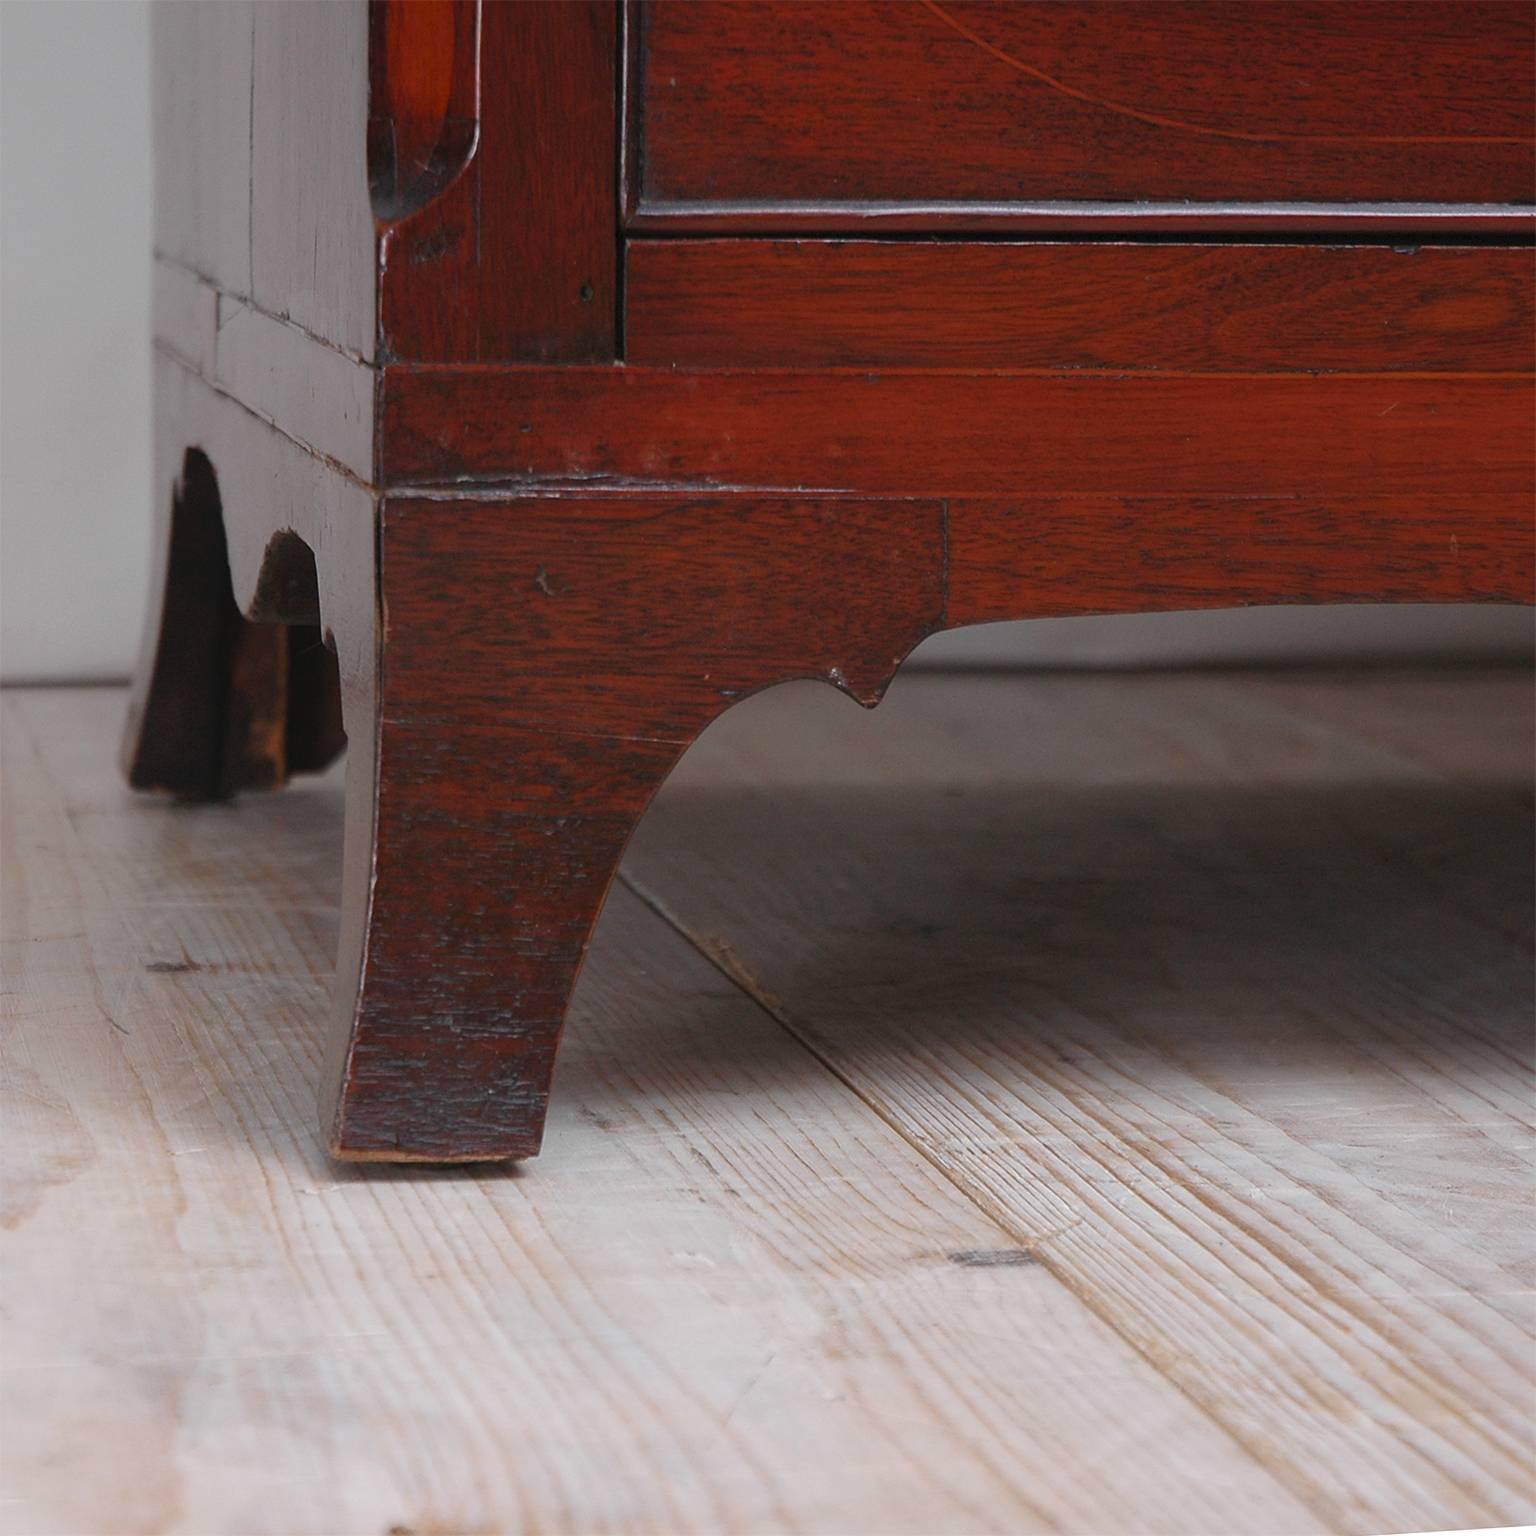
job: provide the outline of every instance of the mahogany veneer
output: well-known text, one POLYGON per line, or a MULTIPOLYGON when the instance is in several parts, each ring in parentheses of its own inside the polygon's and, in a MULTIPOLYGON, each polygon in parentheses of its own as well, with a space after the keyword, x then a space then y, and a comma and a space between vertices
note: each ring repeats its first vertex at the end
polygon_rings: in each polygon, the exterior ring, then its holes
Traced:
POLYGON ((820 677, 872 705, 907 652, 937 629, 1001 618, 1286 602, 1532 600, 1535 472, 1532 11, 1522 0, 1452 3, 865 3, 513 4, 404 0, 290 6, 232 3, 165 6, 156 20, 156 474, 165 494, 161 576, 124 753, 133 784, 200 798, 273 786, 348 749, 345 899, 323 1117, 328 1145, 343 1158, 459 1160, 529 1156, 538 1149, 560 1027, 587 942, 626 841, 656 788, 701 729, 739 697, 787 678, 820 677))
POLYGON ((954 220, 985 222, 991 206, 1096 199, 1113 203, 1245 202, 1506 204, 1529 200, 1536 12, 1528 5, 1437 0, 1134 0, 915 1, 841 0, 837 5, 744 5, 735 0, 658 0, 641 10, 635 41, 644 150, 637 161, 636 209, 652 214, 764 203, 950 209, 954 220))

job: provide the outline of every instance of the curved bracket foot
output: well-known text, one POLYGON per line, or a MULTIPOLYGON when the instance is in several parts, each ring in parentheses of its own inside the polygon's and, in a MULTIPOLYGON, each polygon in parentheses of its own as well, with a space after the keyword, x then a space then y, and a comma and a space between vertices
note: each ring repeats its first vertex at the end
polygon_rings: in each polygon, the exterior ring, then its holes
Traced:
POLYGON ((377 758, 368 802, 377 807, 371 849, 347 878, 367 916, 350 927, 340 975, 357 977, 356 993, 341 997, 325 1097, 328 1143, 339 1157, 378 1160, 460 1160, 529 1157, 539 1149, 558 1038, 583 955, 627 840, 656 790, 691 741, 736 699, 785 679, 821 677, 873 705, 904 655, 942 622, 943 514, 937 503, 712 499, 619 495, 583 500, 386 500, 381 528, 380 585, 386 632, 380 660, 377 758))

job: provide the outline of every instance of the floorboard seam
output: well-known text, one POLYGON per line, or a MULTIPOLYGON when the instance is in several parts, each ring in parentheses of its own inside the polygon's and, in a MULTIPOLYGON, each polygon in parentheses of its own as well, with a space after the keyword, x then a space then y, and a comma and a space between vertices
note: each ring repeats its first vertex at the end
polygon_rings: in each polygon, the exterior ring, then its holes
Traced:
MULTIPOLYGON (((906 1145, 1011 1241, 1029 1247, 1033 1240, 1021 1231, 1002 1207, 966 1183, 905 1132, 902 1126, 808 1039, 789 1019, 781 999, 765 989, 740 960, 731 944, 700 935, 630 873, 622 868, 617 879, 642 903, 753 1002, 906 1145)), ((1326 1523, 1338 1521, 1338 1511, 1290 1465, 1279 1465, 1161 1367, 1156 1358, 1122 1328, 1094 1294, 1062 1270, 1047 1252, 1032 1248, 1037 1262, 1163 1381, 1179 1393, 1242 1453, 1326 1523)))

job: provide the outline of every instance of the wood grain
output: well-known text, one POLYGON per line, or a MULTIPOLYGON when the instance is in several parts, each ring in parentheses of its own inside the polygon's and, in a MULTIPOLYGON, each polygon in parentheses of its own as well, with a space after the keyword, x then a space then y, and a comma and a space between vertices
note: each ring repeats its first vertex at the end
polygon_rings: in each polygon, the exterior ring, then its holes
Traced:
POLYGON ((1232 608, 1256 604, 1314 604, 1344 602, 1531 601, 1536 595, 1536 537, 1533 498, 1459 496, 1448 493, 1423 496, 1108 498, 1024 498, 1014 501, 957 500, 948 504, 946 627, 1014 618, 1232 608))
POLYGON ((1340 371, 1529 371, 1536 360, 1536 261, 1524 249, 1292 245, 1197 245, 695 239, 630 241, 625 251, 625 357, 632 364, 701 367, 1086 368, 1181 373, 1340 371))
POLYGON ((903 677, 879 714, 861 720, 812 690, 756 699, 687 758, 632 844, 624 879, 914 1143, 1336 1530, 1362 1532, 1524 1524, 1536 1511, 1529 1451, 1536 1315, 1525 1280, 1533 1255, 1531 764, 1536 743, 1529 673, 1437 675, 1420 714, 1414 678, 1352 675, 1271 682, 1218 677, 903 677), (1455 778, 1442 774, 1441 728, 1461 733, 1455 778))
POLYGON ((1070 373, 526 368, 442 370, 390 367, 383 376, 381 473, 387 483, 532 481, 652 489, 846 491, 895 496, 953 496, 998 494, 1391 496, 1442 493, 1495 495, 1525 508, 1536 476, 1530 376, 1158 376, 1070 373))
POLYGON ((414 360, 593 362, 613 359, 617 345, 617 14, 612 0, 568 0, 559 4, 500 4, 481 7, 479 129, 473 154, 452 183, 417 212, 389 226, 379 247, 379 310, 383 349, 392 357, 414 360))
MULTIPOLYGON (((220 479, 193 498, 208 549, 169 529, 166 626, 151 633, 129 740, 135 782, 205 794, 263 780, 228 746, 223 721, 249 718, 234 706, 263 697, 259 679, 188 668, 205 650, 180 644, 189 612, 231 637, 275 582, 270 616, 326 625, 336 636, 353 786, 347 905, 322 1115, 328 1145, 346 1157, 438 1159, 525 1155, 537 1151, 562 1017, 612 873, 637 818, 687 743, 743 693, 794 676, 821 676, 872 702, 908 649, 937 627, 1026 614, 1220 605, 1246 601, 1530 595, 1530 526, 1509 498, 1195 500, 1040 498, 1014 503, 637 494, 388 498, 379 529, 380 586, 375 597, 373 500, 363 488, 166 358, 163 464, 184 438, 207 444, 220 479), (305 547, 317 554, 304 582, 280 579, 305 547), (221 528, 229 529, 230 587, 217 554, 221 528)), ((322 725, 290 738, 335 743, 323 703, 337 683, 294 693, 322 725)))
POLYGON ((747 693, 791 677, 822 677, 872 704, 912 646, 937 628, 1021 615, 1225 606, 1244 601, 1311 601, 1529 595, 1533 576, 1529 521, 1513 502, 1502 506, 1419 498, 1413 518, 1396 502, 1062 500, 1021 504, 625 494, 470 498, 389 496, 381 526, 383 641, 372 849, 356 883, 369 892, 355 1015, 341 1021, 324 1091, 329 1141, 339 1156, 366 1159, 478 1159, 536 1154, 566 1005, 621 851, 658 785, 704 726, 747 693))
POLYGON ((197 19, 198 7, 166 7, 156 23, 157 251, 230 295, 357 358, 594 362, 615 357, 617 320, 616 13, 607 0, 549 5, 394 4, 347 0, 325 5, 248 5, 242 0, 197 19), (433 108, 431 66, 447 48, 442 100, 433 108), (446 45, 433 29, 440 17, 449 24, 446 45), (380 87, 370 125, 370 79, 380 87))
POLYGON ((675 761, 703 728, 743 695, 790 677, 821 677, 873 704, 902 657, 940 623, 943 604, 943 519, 934 504, 633 498, 478 503, 389 497, 383 512, 380 602, 387 618, 381 668, 374 840, 366 862, 367 934, 354 1017, 338 1036, 323 1095, 332 1150, 349 1158, 480 1159, 536 1154, 563 1018, 590 935, 630 832, 675 761))
POLYGON ((1536 171, 1536 97, 1529 65, 1536 42, 1529 7, 1519 3, 1246 4, 1143 0, 1131 10, 1114 3, 992 5, 932 0, 823 6, 654 0, 638 9, 636 207, 733 211, 757 205, 781 210, 780 233, 792 227, 797 205, 1005 206, 1011 203, 1349 203, 1530 204, 1536 171))
POLYGON ((196 809, 128 800, 107 769, 120 694, 68 689, 4 694, 5 1158, 0 1251, 7 1306, 0 1527, 10 1536, 198 1536, 231 1529, 378 1536, 384 1532, 1055 1531, 1322 1532, 1327 1526, 738 990, 625 891, 616 892, 581 988, 550 1135, 560 1154, 521 1174, 335 1169, 312 1138, 311 1104, 338 913, 342 794, 336 777, 268 801, 196 809))
POLYGON ((228 794, 324 762, 349 734, 350 824, 324 1126, 334 1149, 365 1158, 514 1156, 537 1148, 559 1023, 603 895, 633 823, 687 742, 745 691, 812 675, 872 702, 906 651, 937 627, 1022 615, 1286 602, 1532 598, 1533 396, 1528 252, 1238 246, 1245 220, 1311 233, 1335 218, 1359 235, 1471 227, 1496 240, 1531 214, 1531 14, 1520 4, 1146 4, 620 6, 347 0, 332 6, 167 7, 157 20, 157 480, 161 560, 126 748, 133 782, 188 795, 228 794), (631 358, 622 360, 622 220, 869 216, 965 231, 972 197, 1010 221, 1067 205, 1089 223, 1177 215, 1215 230, 1221 246, 632 245, 631 358))

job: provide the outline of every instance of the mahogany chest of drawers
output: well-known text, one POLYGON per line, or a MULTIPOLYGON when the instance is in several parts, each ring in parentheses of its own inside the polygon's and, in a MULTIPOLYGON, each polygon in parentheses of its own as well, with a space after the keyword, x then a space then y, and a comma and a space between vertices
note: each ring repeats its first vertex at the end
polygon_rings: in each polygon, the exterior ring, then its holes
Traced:
POLYGON ((337 1156, 380 1159, 507 1159, 537 1151, 562 1019, 589 936, 630 831, 688 742, 737 698, 788 678, 819 677, 873 704, 908 651, 935 630, 1003 618, 1274 603, 1533 598, 1533 8, 1524 0, 711 0, 230 2, 165 6, 156 21, 156 391, 162 570, 124 753, 132 783, 189 796, 227 796, 348 755, 344 912, 322 1123, 337 1156))

